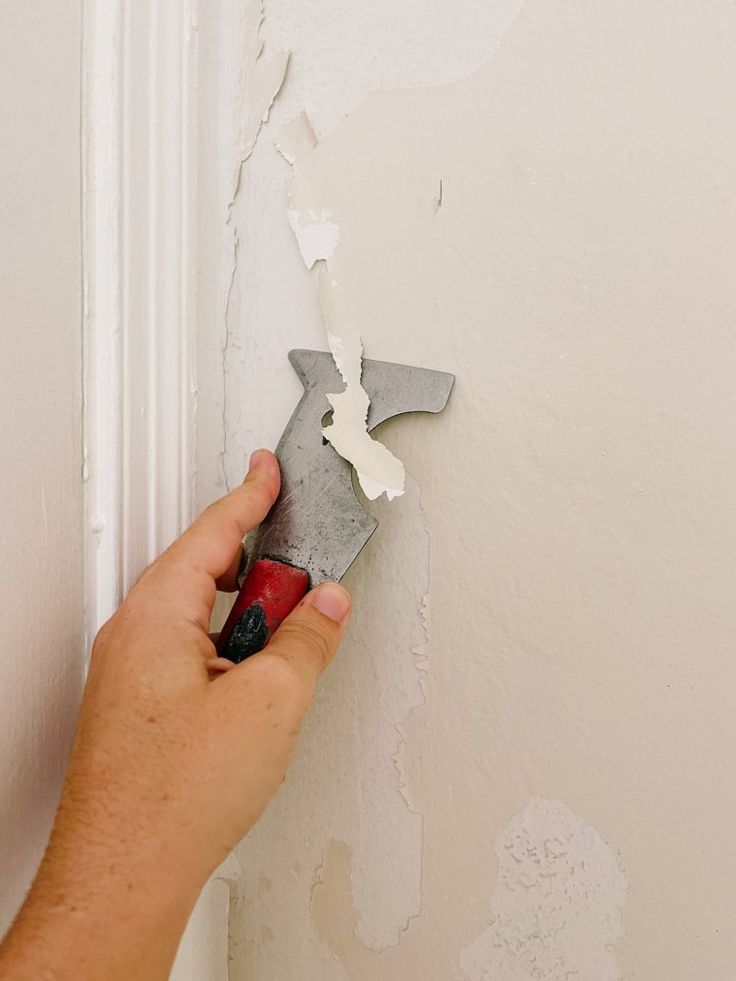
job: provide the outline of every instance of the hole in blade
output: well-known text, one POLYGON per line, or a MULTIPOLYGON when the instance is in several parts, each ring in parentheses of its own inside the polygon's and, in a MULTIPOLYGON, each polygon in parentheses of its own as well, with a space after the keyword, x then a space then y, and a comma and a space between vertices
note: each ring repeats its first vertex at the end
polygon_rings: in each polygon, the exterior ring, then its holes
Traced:
MULTIPOLYGON (((333 411, 335 411, 331 408, 323 415, 321 422, 321 428, 324 429, 332 425, 333 421, 333 411)), ((324 446, 328 445, 329 442, 323 435, 322 440, 322 445, 324 446)))

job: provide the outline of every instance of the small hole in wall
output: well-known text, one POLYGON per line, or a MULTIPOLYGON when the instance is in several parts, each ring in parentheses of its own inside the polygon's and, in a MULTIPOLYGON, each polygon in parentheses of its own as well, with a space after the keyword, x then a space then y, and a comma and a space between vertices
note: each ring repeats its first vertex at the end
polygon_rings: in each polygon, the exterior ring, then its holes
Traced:
MULTIPOLYGON (((324 429, 333 424, 333 411, 332 407, 328 412, 326 412, 322 418, 321 423, 321 428, 324 429)), ((328 445, 328 441, 323 435, 322 440, 323 447, 324 446, 328 445)))

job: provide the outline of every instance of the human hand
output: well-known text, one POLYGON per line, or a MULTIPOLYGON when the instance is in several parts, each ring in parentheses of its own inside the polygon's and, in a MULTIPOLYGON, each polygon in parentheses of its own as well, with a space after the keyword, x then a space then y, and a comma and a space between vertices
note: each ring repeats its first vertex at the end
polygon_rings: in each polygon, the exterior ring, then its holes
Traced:
POLYGON ((187 917, 205 880, 260 816, 284 777, 318 678, 335 653, 350 611, 350 596, 337 584, 325 584, 312 591, 283 623, 262 652, 220 674, 208 628, 217 586, 234 590, 242 536, 263 519, 279 493, 280 475, 274 455, 258 450, 244 484, 213 505, 145 571, 119 610, 101 629, 94 646, 74 747, 50 844, 28 900, 0 955, 0 968, 26 962, 2 959, 43 930, 45 949, 25 973, 4 972, 3 977, 165 979, 187 917))

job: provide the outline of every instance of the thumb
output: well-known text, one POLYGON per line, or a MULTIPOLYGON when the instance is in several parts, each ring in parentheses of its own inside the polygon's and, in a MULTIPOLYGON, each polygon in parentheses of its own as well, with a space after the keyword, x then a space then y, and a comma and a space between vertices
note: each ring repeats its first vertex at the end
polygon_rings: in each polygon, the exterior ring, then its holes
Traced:
POLYGON ((347 624, 351 610, 351 599, 349 593, 337 583, 328 582, 320 585, 307 594, 278 628, 262 653, 281 658, 291 664, 304 679, 313 683, 334 656, 347 624))
POLYGON ((214 744, 220 747, 218 759, 228 775, 239 774, 238 779, 228 778, 225 796, 232 801, 233 814, 238 815, 231 838, 233 845, 258 818, 284 779, 302 723, 311 702, 319 675, 335 654, 350 614, 351 602, 349 594, 337 583, 325 583, 310 592, 283 622, 264 649, 218 677, 207 689, 213 699, 211 721, 214 744))
POLYGON ((238 688, 243 684, 253 698, 252 682, 261 696, 271 698, 275 695, 278 700, 302 703, 304 712, 308 706, 318 677, 334 656, 345 630, 351 611, 351 599, 349 593, 337 583, 328 582, 320 585, 308 593, 281 624, 262 651, 244 661, 217 679, 217 684, 222 688, 238 688))

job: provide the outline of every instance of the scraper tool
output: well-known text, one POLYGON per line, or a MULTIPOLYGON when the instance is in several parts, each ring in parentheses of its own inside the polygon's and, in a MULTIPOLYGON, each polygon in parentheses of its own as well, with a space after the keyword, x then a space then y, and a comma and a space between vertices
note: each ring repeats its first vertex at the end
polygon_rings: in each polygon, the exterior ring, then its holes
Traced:
MULTIPOLYGON (((248 545, 249 563, 244 582, 217 642, 217 655, 237 663, 261 650, 278 626, 312 586, 327 580, 339 581, 375 531, 378 521, 362 509, 353 489, 351 464, 340 456, 322 436, 323 419, 330 409, 325 393, 340 391, 343 386, 331 353, 294 349, 288 356, 304 387, 304 392, 275 450, 281 469, 281 492, 276 502, 248 545)), ((437 413, 445 407, 454 382, 454 375, 434 370, 364 359, 362 383, 371 400, 367 422, 368 432, 395 415, 417 411, 437 413)))

